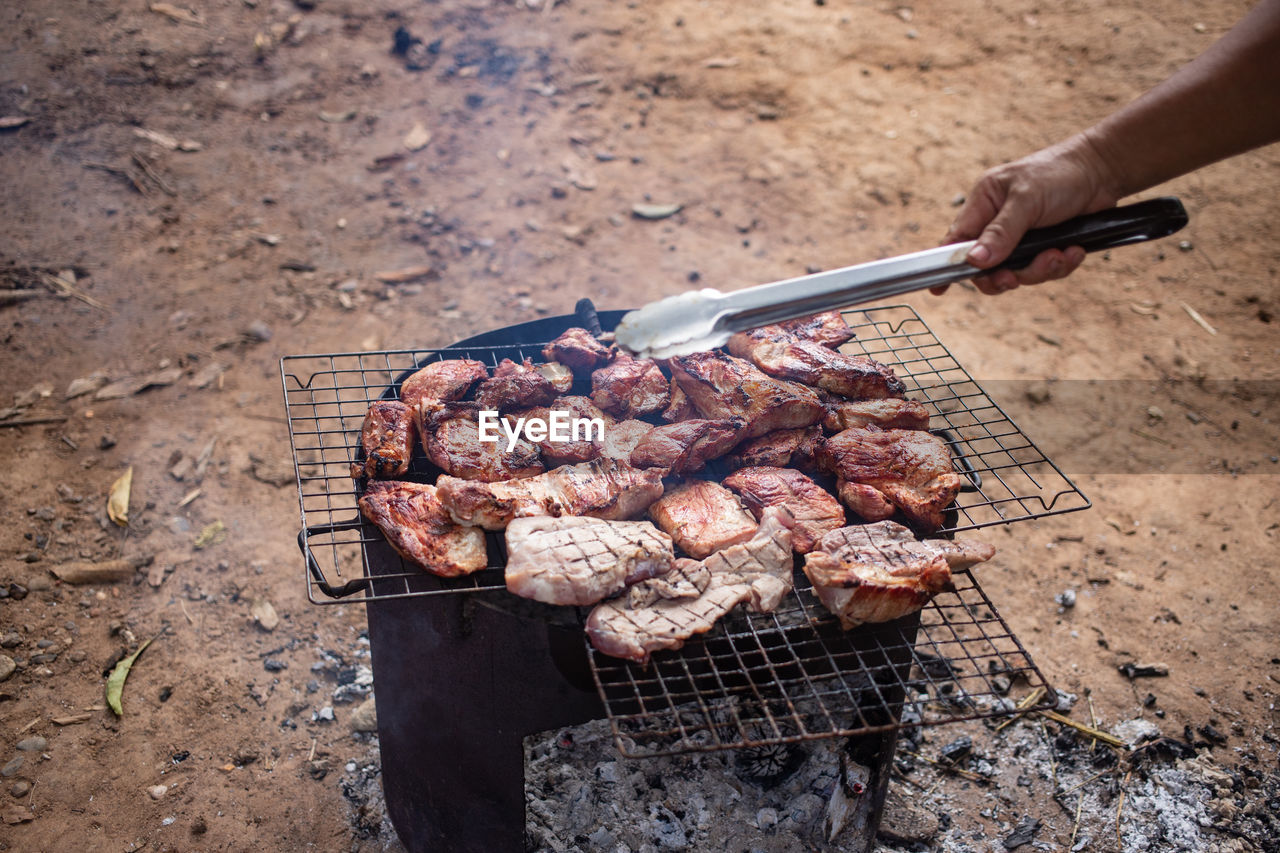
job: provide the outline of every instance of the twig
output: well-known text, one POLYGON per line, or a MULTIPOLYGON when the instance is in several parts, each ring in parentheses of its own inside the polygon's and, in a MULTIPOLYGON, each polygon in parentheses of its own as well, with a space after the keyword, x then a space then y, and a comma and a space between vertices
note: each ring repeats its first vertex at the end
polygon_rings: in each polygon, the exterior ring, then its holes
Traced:
POLYGON ((1126 787, 1132 772, 1131 768, 1126 774, 1124 779, 1121 784, 1116 814, 1116 825, 1117 847, 1122 846, 1121 825, 1121 818, 1126 792, 1126 787))
POLYGON ((91 306, 104 311, 108 310, 105 305, 89 296, 82 291, 74 287, 73 284, 60 276, 45 274, 46 281, 64 295, 77 299, 91 306))
POLYGON ((993 730, 998 733, 1005 728, 1027 713, 1025 709, 1036 703, 1045 694, 1045 687, 1039 686, 1018 703, 1016 707, 1018 712, 1001 723, 993 730))
POLYGON ((1077 804, 1072 832, 1070 841, 1068 845, 1068 849, 1074 849, 1080 822, 1081 811, 1084 797, 1084 792, 1082 791, 1079 796, 1077 804))
POLYGON ((904 754, 920 759, 945 771, 954 773, 975 782, 986 783, 990 781, 988 778, 974 772, 965 770, 948 763, 938 761, 918 753, 908 750, 903 750, 904 754))
MULTIPOLYGON (((1096 728, 1097 726, 1097 720, 1091 698, 1090 694, 1086 692, 1086 700, 1088 705, 1090 718, 1090 725, 1096 728)), ((1092 753, 1097 745, 1097 740, 1093 739, 1090 743, 1089 752, 1092 753)))
POLYGON ((151 191, 150 187, 138 180, 136 174, 130 170, 104 163, 90 162, 82 164, 84 168, 98 169, 124 178, 128 180, 137 192, 144 196, 150 195, 151 191))
POLYGON ((194 624, 194 620, 189 613, 186 608, 184 599, 181 597, 178 598, 183 613, 189 624, 194 624))
POLYGON ((1100 730, 1074 720, 1055 711, 1045 710, 1038 712, 1043 716, 1054 721, 1071 727, 1114 747, 1127 750, 1127 744, 1122 740, 1100 730))
POLYGON ((308 758, 308 762, 313 761, 316 749, 317 739, 313 737, 311 744, 309 753, 308 758))
POLYGON ((1064 791, 1060 792, 1057 796, 1065 796, 1083 787, 1088 784, 1101 778, 1115 771, 1118 767, 1113 767, 1102 771, 1079 783, 1064 791))
POLYGON ((1136 436, 1150 440, 1166 446, 1171 446, 1170 442, 1155 435, 1134 428, 1130 428, 1130 432, 1136 436))
POLYGON ((18 732, 18 734, 23 734, 34 726, 41 721, 42 717, 41 716, 37 716, 22 728, 18 732))
POLYGON ((1195 322, 1211 335, 1215 336, 1218 334, 1216 329, 1206 321, 1204 317, 1184 301, 1179 304, 1191 318, 1195 322))
POLYGON ((149 179, 153 181, 163 192, 170 196, 176 196, 177 192, 165 181, 145 159, 135 152, 131 157, 135 163, 149 179))
POLYGON ((31 299, 45 297, 53 297, 57 294, 52 294, 42 290, 34 289, 16 289, 12 290, 0 290, 0 305, 7 305, 14 304, 31 299))
POLYGON ((15 427, 46 424, 66 422, 68 418, 64 416, 57 416, 55 417, 48 417, 30 418, 4 421, 0 421, 0 427, 15 427))
POLYGON ((1046 744, 1051 767, 1051 774, 1055 790, 1059 784, 1056 770, 1056 760, 1053 743, 1048 737, 1047 733, 1044 726, 1043 720, 1039 720, 1039 726, 1042 737, 1046 744))

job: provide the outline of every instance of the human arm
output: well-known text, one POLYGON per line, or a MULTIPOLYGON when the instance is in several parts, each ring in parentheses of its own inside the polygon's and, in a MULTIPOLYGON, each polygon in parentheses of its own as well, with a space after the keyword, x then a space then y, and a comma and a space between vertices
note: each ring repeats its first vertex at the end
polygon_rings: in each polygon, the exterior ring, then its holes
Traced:
MULTIPOLYGON (((990 170, 976 183, 945 241, 979 240, 966 259, 974 266, 985 270, 1002 262, 1029 228, 1055 224, 1071 217, 1113 206, 1119 199, 1227 157, 1280 140, 1280 0, 1263 0, 1239 23, 1200 56, 1130 104, 1080 133, 1021 159, 990 170)), ((1080 247, 1042 252, 1025 270, 1002 270, 975 278, 975 284, 986 294, 1069 275, 1086 257, 1080 247)))

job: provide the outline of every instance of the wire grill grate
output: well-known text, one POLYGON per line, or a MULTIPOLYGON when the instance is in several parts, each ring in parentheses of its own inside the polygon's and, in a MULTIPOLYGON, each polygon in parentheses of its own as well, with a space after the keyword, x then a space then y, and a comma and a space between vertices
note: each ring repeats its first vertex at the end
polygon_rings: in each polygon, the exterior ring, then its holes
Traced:
POLYGON ((1025 711, 1053 707, 1057 697, 970 572, 955 574, 955 590, 938 595, 921 613, 888 623, 845 631, 815 598, 802 575, 796 574, 799 585, 778 610, 768 614, 732 613, 701 641, 691 643, 679 652, 656 655, 646 668, 587 650, 619 751, 630 758, 702 751, 759 747, 839 736, 856 736, 889 731, 906 724, 932 725, 1011 713, 1014 703, 1006 696, 1014 685, 1028 689, 1045 687, 1045 698, 1025 711), (919 709, 919 719, 902 713, 905 701, 919 709))
MULTIPOLYGON (((306 567, 309 599, 315 603, 409 597, 504 588, 501 570, 505 557, 500 536, 489 535, 491 567, 468 577, 446 581, 429 576, 400 560, 398 572, 371 571, 369 545, 382 542, 381 532, 360 518, 356 485, 349 472, 358 455, 360 426, 371 402, 387 397, 407 373, 430 362, 448 358, 472 358, 494 366, 503 358, 540 360, 541 342, 506 345, 289 356, 281 359, 281 374, 303 525, 298 537, 306 567)), ((952 356, 910 306, 845 311, 845 318, 858 335, 842 349, 853 354, 864 354, 892 367, 908 388, 908 396, 923 402, 930 410, 935 430, 946 437, 960 473, 968 480, 939 535, 1088 508, 1089 500, 1018 428, 952 356)), ((419 447, 410 472, 406 479, 427 480, 430 466, 419 447)))

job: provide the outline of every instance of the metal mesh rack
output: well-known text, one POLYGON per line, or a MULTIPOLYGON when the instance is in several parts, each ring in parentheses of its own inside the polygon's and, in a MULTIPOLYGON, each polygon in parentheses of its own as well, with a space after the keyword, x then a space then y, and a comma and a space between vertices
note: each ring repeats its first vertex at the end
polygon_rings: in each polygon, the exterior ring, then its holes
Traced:
POLYGON ((702 642, 692 643, 679 653, 655 656, 646 668, 587 650, 619 752, 631 758, 701 751, 759 747, 839 736, 857 736, 894 730, 910 718, 901 714, 904 700, 920 707, 918 725, 931 725, 1010 714, 1014 703, 1005 697, 1013 685, 1045 688, 1044 698, 1026 711, 1052 707, 1057 697, 969 571, 955 574, 955 590, 938 595, 921 613, 892 622, 845 631, 823 607, 798 573, 799 586, 778 610, 768 614, 732 613, 702 642))
MULTIPOLYGON (((357 484, 349 475, 360 448, 359 431, 370 402, 394 394, 398 383, 411 371, 434 360, 469 357, 495 366, 503 357, 540 359, 541 343, 494 346, 289 356, 281 359, 281 373, 302 518, 299 544, 305 558, 309 598, 315 603, 420 596, 504 588, 501 573, 505 558, 501 537, 489 535, 490 567, 466 578, 449 581, 434 578, 401 561, 399 573, 372 572, 367 545, 383 542, 379 531, 359 517, 357 484)), ((892 367, 908 387, 908 395, 929 407, 935 430, 948 441, 959 472, 968 480, 939 535, 1084 509, 1090 502, 1008 417, 960 365, 910 306, 894 306, 844 312, 857 337, 842 348, 849 353, 867 355, 892 367)), ((420 448, 406 479, 429 481, 434 472, 420 448)))

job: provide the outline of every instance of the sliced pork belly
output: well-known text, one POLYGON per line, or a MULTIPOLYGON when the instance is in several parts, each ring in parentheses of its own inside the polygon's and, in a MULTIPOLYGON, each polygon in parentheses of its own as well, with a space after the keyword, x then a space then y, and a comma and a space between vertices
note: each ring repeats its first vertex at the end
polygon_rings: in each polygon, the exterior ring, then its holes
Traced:
POLYGON ((472 386, 488 377, 488 373, 483 362, 467 359, 451 359, 430 363, 403 380, 400 391, 400 400, 411 408, 415 408, 425 401, 436 401, 447 402, 462 399, 472 386))
POLYGON ((821 602, 839 618, 845 629, 864 623, 889 621, 919 610, 935 595, 952 587, 952 570, 960 570, 990 559, 996 551, 991 545, 971 541, 917 540, 910 530, 893 522, 883 521, 873 524, 840 528, 823 536, 817 548, 805 557, 804 570, 821 602))
POLYGON ((813 472, 817 470, 815 454, 823 439, 821 427, 816 425, 793 429, 777 430, 740 443, 726 458, 727 465, 733 469, 751 466, 791 467, 806 472, 813 472))
POLYGON ((717 483, 701 480, 689 480, 670 490, 649 507, 649 515, 661 529, 668 533, 685 553, 697 559, 704 558, 715 552, 751 538, 757 531, 757 522, 733 493, 717 483))
POLYGON ((625 353, 619 353, 611 363, 592 372, 592 399, 600 408, 621 419, 631 419, 659 413, 667 407, 670 401, 669 382, 655 361, 648 359, 636 359, 625 353))
POLYGON ((721 456, 736 445, 743 422, 738 419, 711 420, 703 419, 690 419, 653 428, 640 439, 630 455, 630 461, 633 466, 644 468, 665 468, 676 474, 686 474, 702 469, 708 460, 721 456))
POLYGON ((824 403, 827 410, 823 420, 823 428, 833 433, 852 428, 864 428, 872 426, 882 429, 928 430, 930 417, 928 409, 919 401, 893 398, 857 400, 833 399, 824 403))
POLYGON ((557 361, 571 368, 574 372, 587 374, 611 361, 616 352, 603 344, 587 330, 579 327, 571 327, 546 346, 541 353, 546 361, 557 361))
POLYGON ((629 577, 647 578, 666 573, 675 562, 672 539, 647 521, 612 521, 576 516, 556 518, 543 516, 513 519, 506 530, 508 561, 505 571, 506 589, 517 595, 550 604, 584 606, 594 604, 622 589, 629 577))
POLYGON ((467 574, 486 567, 487 562, 486 546, 483 532, 476 528, 458 526, 439 502, 435 487, 425 484, 394 481, 370 481, 364 495, 357 501, 362 514, 382 531, 390 545, 407 560, 438 576, 449 577, 467 574))
POLYGON ((352 477, 366 476, 376 479, 388 479, 408 472, 418 431, 412 409, 400 401, 378 400, 371 405, 362 425, 361 443, 365 456, 363 465, 352 464, 352 477))
POLYGON ((783 508, 768 508, 753 538, 717 552, 702 561, 679 559, 671 572, 652 581, 639 589, 632 607, 630 594, 597 604, 587 619, 586 631, 592 645, 601 653, 646 664, 654 651, 680 649, 689 638, 710 630, 718 619, 743 602, 758 613, 774 610, 792 587, 793 560, 791 550, 790 517, 783 508))
POLYGON ((751 511, 758 517, 770 506, 785 506, 795 520, 792 530, 793 548, 798 553, 809 553, 824 534, 844 526, 846 522, 844 509, 838 500, 807 476, 794 469, 758 466, 739 469, 724 480, 725 486, 738 493, 751 511))
POLYGON ((520 437, 509 451, 507 435, 499 430, 496 442, 480 440, 477 407, 470 403, 442 403, 426 401, 418 409, 419 427, 426 452, 431 461, 447 474, 464 479, 491 482, 529 477, 542 473, 545 469, 537 447, 520 437))
POLYGON ((845 430, 825 440, 818 454, 819 465, 840 479, 840 496, 856 512, 869 520, 886 517, 883 513, 885 506, 879 496, 896 506, 914 523, 928 532, 942 526, 944 512, 954 499, 962 484, 960 476, 953 470, 951 456, 945 442, 930 433, 916 430, 846 429, 845 430))
POLYGON ((803 385, 781 381, 766 375, 746 361, 715 350, 672 358, 668 362, 673 375, 701 416, 710 419, 739 418, 746 422, 742 439, 754 438, 776 430, 802 427, 819 422, 824 412, 816 393, 803 385))
POLYGON ((558 393, 555 386, 528 358, 521 364, 508 359, 503 359, 490 378, 482 382, 477 389, 475 399, 480 408, 505 412, 518 409, 545 405, 551 402, 558 393))
POLYGON ((437 489, 441 501, 457 523, 482 527, 488 530, 502 530, 514 518, 528 516, 552 516, 579 515, 614 520, 634 518, 642 514, 663 492, 660 470, 638 470, 619 460, 597 459, 589 462, 563 466, 546 473, 522 479, 488 483, 467 481, 444 474, 437 480, 437 489))

